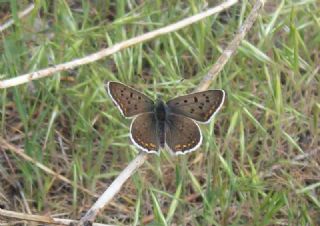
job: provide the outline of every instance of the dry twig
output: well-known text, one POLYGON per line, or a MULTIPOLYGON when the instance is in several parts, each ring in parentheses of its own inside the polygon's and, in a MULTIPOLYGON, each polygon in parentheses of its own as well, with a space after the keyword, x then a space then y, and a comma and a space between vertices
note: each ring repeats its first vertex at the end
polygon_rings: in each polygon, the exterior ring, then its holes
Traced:
POLYGON ((84 217, 80 219, 80 225, 86 222, 93 222, 96 217, 96 216, 112 199, 120 190, 122 186, 135 172, 146 160, 148 155, 146 152, 141 151, 117 177, 105 191, 99 198, 95 203, 87 212, 84 217))
POLYGON ((235 52, 239 46, 241 42, 252 26, 254 22, 259 14, 259 10, 263 7, 264 3, 264 0, 257 0, 257 1, 249 15, 244 23, 240 28, 238 32, 233 39, 228 45, 216 62, 209 71, 208 73, 202 80, 196 89, 196 91, 200 91, 207 90, 212 82, 216 79, 218 75, 230 58, 235 52))
POLYGON ((204 12, 203 12, 190 17, 173 24, 167 26, 144 34, 127 40, 116 44, 110 47, 89 55, 85 57, 73 60, 69 62, 56 65, 48 68, 18 76, 17 77, 1 81, 0 82, 0 89, 2 89, 22 84, 38 79, 52 75, 58 72, 68 70, 76 67, 82 65, 94 62, 119 51, 140 43, 150 40, 161 35, 167 34, 178 30, 201 20, 207 17, 222 11, 231 6, 235 4, 239 0, 229 0, 219 5, 204 12))
MULTIPOLYGON (((30 4, 26 9, 18 13, 18 18, 20 18, 20 19, 24 17, 30 13, 34 8, 35 6, 34 4, 30 4)), ((10 19, 4 23, 5 24, 0 25, 0 32, 2 32, 9 27, 14 24, 14 19, 10 18, 12 19, 10 19)))

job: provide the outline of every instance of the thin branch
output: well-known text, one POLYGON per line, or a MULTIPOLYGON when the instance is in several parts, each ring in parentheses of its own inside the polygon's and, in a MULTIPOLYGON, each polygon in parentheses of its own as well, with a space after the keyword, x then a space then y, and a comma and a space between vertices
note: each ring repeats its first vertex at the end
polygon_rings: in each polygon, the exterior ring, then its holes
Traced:
MULTIPOLYGON (((74 220, 67 219, 55 218, 49 216, 31 215, 33 214, 20 213, 18 212, 5 210, 0 208, 0 216, 8 218, 19 219, 19 220, 30 221, 46 224, 65 225, 71 226, 70 225, 78 223, 78 221, 74 220)), ((110 225, 98 223, 93 223, 93 226, 112 226, 110 225)))
MULTIPOLYGON (((33 10, 35 6, 34 4, 30 4, 26 9, 18 13, 18 18, 20 18, 20 19, 27 15, 33 10)), ((14 24, 14 19, 11 18, 2 25, 0 25, 0 32, 2 32, 9 27, 14 24)))
POLYGON ((32 163, 33 164, 42 170, 46 173, 53 176, 58 179, 65 182, 66 183, 77 188, 82 191, 92 196, 96 197, 97 195, 92 192, 89 190, 79 185, 72 182, 67 178, 55 172, 41 163, 35 160, 26 154, 25 154, 24 150, 13 145, 9 143, 4 139, 1 136, 0 138, 0 144, 2 149, 3 147, 3 150, 7 149, 19 156, 25 160, 32 163))
POLYGON ((112 199, 120 190, 123 185, 136 171, 146 160, 148 156, 149 155, 145 152, 141 151, 117 177, 99 198, 95 203, 87 212, 84 217, 80 220, 79 224, 86 222, 93 222, 95 219, 98 213, 101 212, 112 199))
MULTIPOLYGON (((144 152, 140 152, 137 156, 120 174, 107 189, 103 194, 89 210, 80 220, 78 225, 86 225, 92 223, 95 219, 98 213, 102 211, 103 209, 114 196, 120 191, 121 187, 126 181, 144 162, 147 158, 147 156, 144 152)), ((252 26, 258 15, 260 9, 263 5, 264 1, 258 0, 254 6, 248 17, 244 23, 239 29, 238 33, 223 52, 216 63, 213 66, 209 72, 200 83, 196 89, 196 91, 206 90, 214 79, 216 78, 223 67, 238 47, 241 41, 245 36, 252 26)))
POLYGON ((44 69, 34 72, 29 73, 6 80, 0 81, 0 89, 2 89, 22 84, 38 79, 52 75, 58 72, 63 71, 74 68, 78 66, 83 65, 94 62, 119 51, 132 46, 152 39, 161 35, 167 34, 173 32, 190 25, 212 15, 222 11, 238 2, 238 0, 229 0, 217 6, 206 11, 187 18, 175 23, 130 39, 124 41, 116 44, 110 47, 82 58, 76 59, 72 61, 65 63, 60 64, 44 69))
POLYGON ((241 42, 244 38, 245 36, 251 28, 256 19, 259 14, 259 10, 263 7, 264 3, 264 0, 257 0, 252 10, 248 16, 246 20, 237 33, 233 39, 228 45, 216 62, 209 71, 207 75, 202 79, 196 90, 196 91, 200 91, 207 90, 212 82, 215 80, 230 58, 235 52, 238 48, 241 42))

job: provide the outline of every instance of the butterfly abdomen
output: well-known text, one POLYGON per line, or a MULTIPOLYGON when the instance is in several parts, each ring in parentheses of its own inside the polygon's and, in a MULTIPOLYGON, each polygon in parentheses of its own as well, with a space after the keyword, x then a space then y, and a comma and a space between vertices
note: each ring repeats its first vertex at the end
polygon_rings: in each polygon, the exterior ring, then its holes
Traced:
POLYGON ((164 122, 160 122, 160 120, 157 124, 157 133, 159 140, 159 146, 162 148, 164 148, 165 144, 165 124, 164 122))
POLYGON ((157 126, 157 133, 159 140, 160 147, 162 147, 163 148, 165 144, 165 122, 167 113, 167 109, 165 104, 163 101, 159 100, 158 100, 155 105, 155 113, 157 126))

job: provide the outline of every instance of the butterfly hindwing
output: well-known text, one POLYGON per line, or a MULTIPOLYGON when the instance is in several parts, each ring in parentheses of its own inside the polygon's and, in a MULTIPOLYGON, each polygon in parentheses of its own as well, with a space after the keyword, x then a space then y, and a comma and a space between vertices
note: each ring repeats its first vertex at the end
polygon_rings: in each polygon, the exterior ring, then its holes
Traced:
POLYGON ((113 101, 117 106, 121 112, 125 117, 131 117, 140 114, 140 113, 151 112, 154 110, 154 103, 150 98, 136 90, 121 83, 117 82, 108 82, 107 87, 108 92, 111 97, 113 101))
POLYGON ((170 112, 177 114, 183 115, 190 118, 202 123, 208 123, 215 114, 220 109, 223 104, 225 97, 225 92, 222 90, 208 90, 206 91, 200 92, 186 95, 177 97, 168 101, 167 104, 169 108, 170 112))
POLYGON ((201 145, 202 141, 202 135, 199 126, 191 119, 181 115, 173 114, 169 114, 166 120, 165 124, 166 131, 165 129, 166 144, 173 154, 184 154, 195 150, 201 145))
POLYGON ((155 114, 153 113, 144 113, 139 115, 132 121, 130 129, 130 137, 133 143, 139 148, 149 153, 158 153, 159 147, 159 139, 157 135, 156 122, 155 114))

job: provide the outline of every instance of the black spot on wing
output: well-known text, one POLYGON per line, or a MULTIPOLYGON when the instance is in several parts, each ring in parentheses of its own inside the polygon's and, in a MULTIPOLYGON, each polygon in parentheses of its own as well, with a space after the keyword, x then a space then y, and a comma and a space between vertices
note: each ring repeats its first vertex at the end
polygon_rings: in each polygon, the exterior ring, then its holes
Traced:
POLYGON ((194 102, 197 103, 198 101, 198 99, 195 95, 194 97, 194 102))

